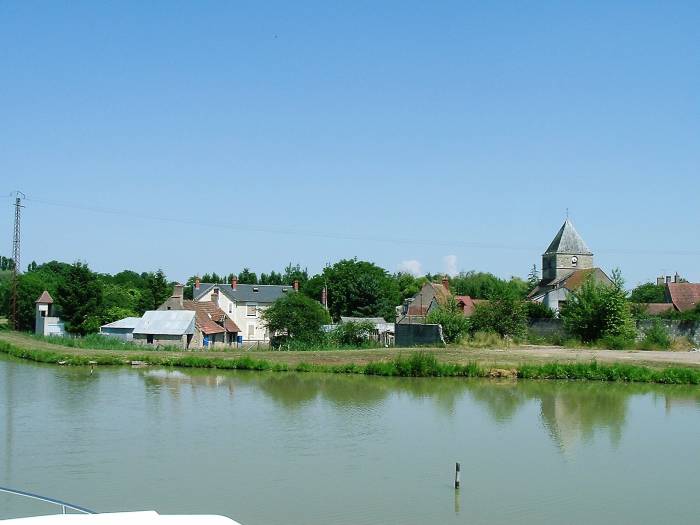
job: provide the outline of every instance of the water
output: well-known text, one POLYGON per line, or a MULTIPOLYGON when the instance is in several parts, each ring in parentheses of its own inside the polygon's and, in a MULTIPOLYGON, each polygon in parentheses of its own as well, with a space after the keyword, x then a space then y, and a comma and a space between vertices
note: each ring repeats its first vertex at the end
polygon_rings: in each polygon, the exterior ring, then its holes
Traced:
MULTIPOLYGON (((3 410, 0 484, 37 492, 101 511, 155 509, 162 513, 214 513, 227 515, 247 525, 519 523, 621 523, 695 522, 700 507, 698 500, 700 461, 700 388, 551 382, 502 382, 456 379, 375 378, 333 375, 111 368, 90 369, 39 365, 0 357, 0 406, 3 410), (462 489, 456 493, 452 487, 455 461, 462 462, 462 489)), ((50 507, 0 495, 0 518, 54 511, 50 507)))

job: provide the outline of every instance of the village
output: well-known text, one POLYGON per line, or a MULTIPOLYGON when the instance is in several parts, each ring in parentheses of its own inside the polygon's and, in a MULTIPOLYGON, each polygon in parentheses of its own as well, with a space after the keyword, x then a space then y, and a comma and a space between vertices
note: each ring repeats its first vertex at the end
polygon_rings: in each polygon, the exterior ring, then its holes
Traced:
MULTIPOLYGON (((186 349, 267 348, 281 330, 271 331, 265 320, 265 312, 281 299, 300 292, 299 280, 280 285, 238 283, 238 276, 231 276, 230 282, 203 282, 197 277, 191 287, 191 299, 186 299, 185 285, 176 282, 172 287, 172 294, 155 309, 148 310, 140 317, 129 316, 101 325, 98 332, 103 336, 141 345, 186 349)), ((439 282, 428 281, 423 283, 418 291, 395 306, 395 318, 342 315, 323 325, 324 332, 331 332, 339 325, 365 326, 361 337, 380 347, 434 346, 458 342, 454 337, 446 337, 444 325, 431 319, 435 313, 449 305, 467 320, 480 308, 487 309, 491 299, 458 294, 450 289, 450 277, 445 275, 439 282)), ((559 314, 573 294, 577 294, 586 283, 612 288, 616 285, 608 273, 595 265, 594 255, 568 217, 543 253, 541 263, 541 278, 525 297, 525 303, 535 305, 538 315, 528 318, 528 333, 538 336, 564 335, 564 329, 559 314)), ((663 290, 663 301, 630 303, 628 307, 644 320, 636 322, 642 330, 658 326, 658 319, 665 315, 664 326, 670 338, 685 337, 692 346, 700 344, 697 322, 683 323, 672 319, 674 314, 682 315, 698 309, 700 304, 700 283, 685 282, 677 273, 673 276, 659 276, 655 285, 663 290)), ((36 301, 35 334, 42 336, 66 336, 65 324, 53 313, 54 298, 45 290, 36 301)), ((324 286, 316 304, 328 312, 329 290, 324 286)), ((501 336, 517 335, 502 331, 501 336)))

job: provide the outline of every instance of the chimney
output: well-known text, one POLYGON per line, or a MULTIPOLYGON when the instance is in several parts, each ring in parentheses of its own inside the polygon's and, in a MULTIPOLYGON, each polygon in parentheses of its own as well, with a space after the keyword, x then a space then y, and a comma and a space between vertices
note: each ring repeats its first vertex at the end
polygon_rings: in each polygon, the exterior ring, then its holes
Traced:
POLYGON ((657 285, 659 286, 663 286, 664 284, 664 278, 663 276, 659 276, 658 278, 657 276, 657 285))
POLYGON ((669 284, 671 283, 671 276, 666 276, 666 283, 669 284))
POLYGON ((176 283, 173 291, 172 298, 175 299, 181 308, 183 307, 183 300, 184 292, 183 288, 184 288, 182 284, 176 283))
POLYGON ((200 281, 199 277, 196 277, 195 282, 195 288, 197 291, 200 287, 200 281))
POLYGON ((218 306, 219 302, 219 289, 217 288, 215 288, 211 295, 211 300, 214 304, 218 306))
POLYGON ((238 280, 237 276, 232 276, 231 281, 231 287, 234 292, 237 288, 238 280))
POLYGON ((299 290, 299 280, 294 279, 293 286, 295 292, 298 292, 299 290))
POLYGON ((446 276, 445 275, 442 279, 442 284, 445 289, 449 292, 450 288, 449 282, 449 278, 446 276))
POLYGON ((679 283, 680 281, 680 276, 677 271, 674 276, 673 282, 675 283, 679 283))

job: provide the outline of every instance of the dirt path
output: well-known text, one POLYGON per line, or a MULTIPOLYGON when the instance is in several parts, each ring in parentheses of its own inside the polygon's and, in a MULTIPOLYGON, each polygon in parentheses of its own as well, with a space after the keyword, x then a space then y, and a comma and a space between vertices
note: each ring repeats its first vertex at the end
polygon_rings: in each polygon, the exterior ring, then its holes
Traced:
POLYGON ((397 356, 419 351, 428 351, 435 354, 441 362, 464 364, 476 362, 482 365, 499 366, 515 366, 525 364, 587 362, 596 361, 600 363, 622 363, 655 367, 677 366, 700 367, 700 352, 626 351, 582 349, 572 349, 557 347, 529 346, 521 346, 503 349, 445 348, 431 348, 411 349, 403 348, 301 352, 271 351, 243 352, 239 351, 213 352, 196 351, 184 352, 171 352, 148 350, 112 350, 72 348, 36 340, 26 335, 8 331, 0 331, 0 341, 5 341, 21 348, 49 351, 66 355, 80 355, 84 356, 105 355, 117 356, 127 361, 145 354, 167 357, 184 356, 194 354, 202 357, 221 358, 234 358, 246 355, 256 359, 261 359, 293 365, 303 362, 315 364, 334 365, 354 363, 360 365, 371 362, 392 360, 397 356))

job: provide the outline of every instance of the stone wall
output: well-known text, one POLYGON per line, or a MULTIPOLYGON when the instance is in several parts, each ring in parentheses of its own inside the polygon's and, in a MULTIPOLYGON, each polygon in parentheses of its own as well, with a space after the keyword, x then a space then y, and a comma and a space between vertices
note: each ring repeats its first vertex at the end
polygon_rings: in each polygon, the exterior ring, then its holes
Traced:
POLYGON ((684 321, 665 319, 650 319, 637 322, 638 338, 643 338, 645 333, 649 328, 653 327, 656 322, 660 322, 667 331, 670 337, 674 338, 687 337, 693 344, 700 345, 700 322, 684 321))

